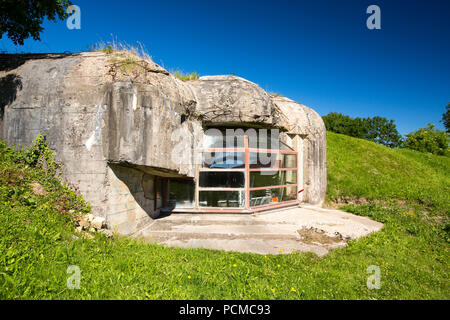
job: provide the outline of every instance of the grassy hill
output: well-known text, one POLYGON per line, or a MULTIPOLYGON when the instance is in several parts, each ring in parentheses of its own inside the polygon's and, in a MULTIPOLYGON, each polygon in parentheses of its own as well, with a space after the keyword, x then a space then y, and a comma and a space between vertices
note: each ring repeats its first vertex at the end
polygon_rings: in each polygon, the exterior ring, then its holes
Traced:
POLYGON ((356 214, 368 216, 385 224, 382 231, 349 244, 346 248, 332 251, 327 257, 319 258, 312 254, 298 254, 270 256, 192 249, 169 248, 119 237, 110 239, 101 234, 91 235, 74 232, 76 215, 88 213, 89 208, 80 197, 46 171, 25 157, 0 144, 0 299, 9 299, 235 299, 449 299, 449 226, 448 222, 450 158, 432 156, 406 150, 392 150, 373 143, 340 135, 328 133, 328 169, 329 181, 327 205, 334 206, 344 205, 343 209, 356 214), (367 268, 372 265, 379 265, 381 273, 381 290, 369 290, 366 284, 368 276, 367 268), (81 285, 79 290, 67 289, 67 267, 77 265, 81 271, 81 285))
POLYGON ((350 202, 362 203, 377 200, 385 200, 398 203, 421 204, 434 212, 448 216, 450 207, 450 157, 432 155, 422 153, 407 149, 391 149, 372 142, 343 135, 329 132, 327 136, 328 147, 327 152, 328 185, 327 196, 329 202, 345 203, 350 202))

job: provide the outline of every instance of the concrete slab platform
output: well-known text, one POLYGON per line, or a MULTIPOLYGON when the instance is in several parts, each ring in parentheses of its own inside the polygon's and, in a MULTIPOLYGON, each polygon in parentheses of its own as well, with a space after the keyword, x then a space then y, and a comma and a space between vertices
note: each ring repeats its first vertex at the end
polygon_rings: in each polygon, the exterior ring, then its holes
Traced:
POLYGON ((152 224, 134 234, 133 236, 163 245, 186 248, 201 248, 262 254, 288 254, 294 252, 313 252, 320 256, 326 255, 331 249, 344 247, 348 241, 369 235, 382 229, 383 224, 364 217, 354 215, 337 210, 326 209, 314 206, 303 205, 298 207, 249 215, 243 214, 175 214, 155 220, 152 224))

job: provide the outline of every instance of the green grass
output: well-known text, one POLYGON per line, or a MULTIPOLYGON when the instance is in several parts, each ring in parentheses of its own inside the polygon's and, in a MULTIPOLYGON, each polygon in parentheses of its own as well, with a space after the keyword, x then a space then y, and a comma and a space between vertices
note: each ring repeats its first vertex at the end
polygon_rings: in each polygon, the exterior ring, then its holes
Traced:
MULTIPOLYGON (((125 74, 130 75, 138 75, 147 68, 146 63, 142 60, 153 60, 144 45, 139 42, 135 44, 131 44, 121 40, 111 34, 111 41, 100 41, 94 44, 89 49, 94 52, 103 52, 110 56, 109 60, 125 74)), ((197 72, 186 73, 180 70, 172 71, 171 69, 170 74, 182 81, 197 80, 201 77, 197 72)))
POLYGON ((5 299, 285 299, 449 299, 449 256, 448 213, 449 163, 447 158, 426 155, 404 150, 393 150, 368 142, 334 134, 328 134, 329 204, 334 199, 362 197, 369 203, 362 205, 348 204, 344 209, 355 214, 367 216, 386 224, 382 231, 349 244, 346 248, 332 251, 327 257, 319 258, 312 254, 298 254, 267 256, 206 250, 169 248, 120 237, 108 239, 99 233, 93 239, 87 239, 74 231, 74 216, 77 212, 86 213, 89 209, 82 199, 42 169, 27 166, 17 155, 0 143, 0 298, 5 299), (379 265, 381 272, 381 290, 369 290, 366 285, 368 275, 366 271, 370 265, 379 265), (69 276, 66 272, 68 265, 78 265, 81 271, 81 289, 69 290, 65 284, 69 276), (30 184, 37 180, 48 191, 48 195, 34 195, 30 184))
POLYGON ((103 52, 109 55, 115 53, 127 53, 135 56, 142 59, 147 60, 152 60, 150 55, 147 50, 145 46, 138 41, 134 44, 126 43, 128 42, 119 39, 113 35, 111 35, 111 41, 99 41, 91 46, 90 50, 94 52, 103 52))
POLYGON ((356 198, 372 200, 384 200, 406 202, 412 204, 423 204, 433 211, 448 216, 450 205, 450 157, 431 155, 407 149, 390 149, 375 143, 329 132, 327 136, 328 150, 327 158, 328 186, 327 194, 330 201, 341 201, 347 199, 356 198))
POLYGON ((201 77, 200 76, 197 72, 185 73, 184 72, 180 70, 178 70, 171 72, 171 74, 178 79, 184 81, 193 80, 197 80, 201 77))

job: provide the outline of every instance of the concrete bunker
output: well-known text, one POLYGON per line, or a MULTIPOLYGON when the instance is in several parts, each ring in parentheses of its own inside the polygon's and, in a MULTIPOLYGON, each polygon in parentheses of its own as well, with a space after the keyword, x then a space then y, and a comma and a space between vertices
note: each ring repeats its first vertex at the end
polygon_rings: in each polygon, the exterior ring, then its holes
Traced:
POLYGON ((65 180, 77 185, 86 200, 91 202, 94 215, 105 217, 110 228, 127 235, 134 234, 147 226, 163 212, 211 212, 248 213, 305 203, 320 204, 324 199, 326 187, 326 131, 321 117, 310 108, 284 97, 271 96, 254 83, 233 75, 201 77, 197 80, 181 81, 150 60, 132 56, 138 67, 121 69, 117 61, 130 54, 125 52, 109 54, 100 52, 62 55, 0 55, 0 83, 8 83, 15 78, 20 85, 14 86, 14 92, 1 101, 0 138, 10 145, 29 145, 39 133, 46 134, 50 147, 55 150, 56 158, 62 165, 62 175, 65 180), (224 137, 217 140, 218 132, 224 137), (234 133, 227 135, 229 129, 234 133))

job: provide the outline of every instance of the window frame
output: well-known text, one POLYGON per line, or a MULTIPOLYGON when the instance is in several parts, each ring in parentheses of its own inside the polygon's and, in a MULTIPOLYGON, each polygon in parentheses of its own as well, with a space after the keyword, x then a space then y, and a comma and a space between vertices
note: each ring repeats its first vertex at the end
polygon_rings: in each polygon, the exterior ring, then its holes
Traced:
POLYGON ((280 142, 290 150, 249 148, 249 138, 246 134, 244 137, 244 147, 224 148, 219 148, 215 147, 209 148, 200 148, 196 151, 199 154, 207 152, 222 153, 245 153, 245 168, 211 168, 203 167, 201 163, 196 165, 195 182, 195 205, 193 209, 174 209, 174 212, 193 212, 216 213, 250 213, 295 205, 299 204, 298 196, 300 179, 299 174, 299 158, 298 151, 294 150, 292 147, 281 141, 280 142), (245 196, 244 207, 234 208, 236 207, 207 207, 199 206, 199 193, 202 191, 226 191, 231 192, 240 191, 244 191, 245 196), (199 187, 200 172, 244 172, 244 188, 199 187), (250 172, 262 172, 264 171, 295 171, 297 176, 296 178, 297 184, 291 184, 272 186, 250 187, 250 172), (251 206, 250 192, 254 191, 287 188, 290 187, 296 187, 296 199, 282 202, 265 204, 256 206, 251 206), (276 167, 262 168, 250 168, 250 153, 261 154, 259 153, 289 155, 296 155, 295 167, 291 168, 278 168, 278 162, 276 167))

